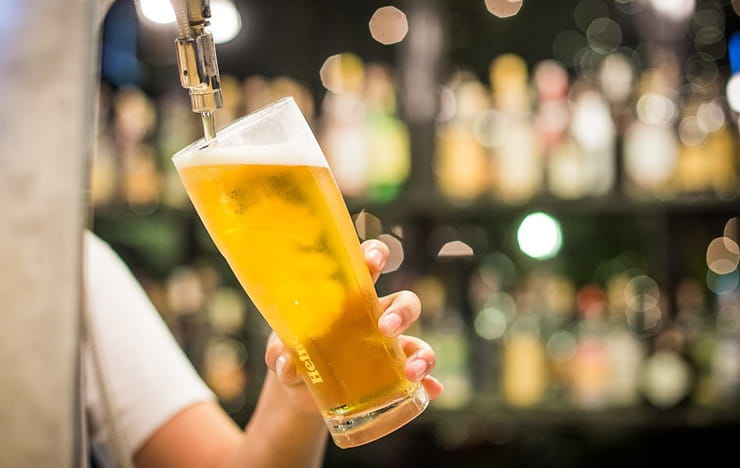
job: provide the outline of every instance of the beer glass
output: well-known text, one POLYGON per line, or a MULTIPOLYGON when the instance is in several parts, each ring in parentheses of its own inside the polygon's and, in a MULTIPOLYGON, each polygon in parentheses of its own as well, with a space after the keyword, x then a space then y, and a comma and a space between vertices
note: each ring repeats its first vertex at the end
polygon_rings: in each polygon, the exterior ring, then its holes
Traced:
POLYGON ((421 413, 428 406, 429 399, 422 386, 406 380, 403 370, 405 358, 397 339, 386 337, 379 332, 377 322, 381 311, 376 292, 348 211, 325 158, 309 126, 292 98, 288 96, 225 126, 208 145, 201 139, 173 155, 173 161, 189 197, 212 239, 254 304, 286 346, 320 410, 336 445, 343 448, 365 444, 396 430, 421 413))

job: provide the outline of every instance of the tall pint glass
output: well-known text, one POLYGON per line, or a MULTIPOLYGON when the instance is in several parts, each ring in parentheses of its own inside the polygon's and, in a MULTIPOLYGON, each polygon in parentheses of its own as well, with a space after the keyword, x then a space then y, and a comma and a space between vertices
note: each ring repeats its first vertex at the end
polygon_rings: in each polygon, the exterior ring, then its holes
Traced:
POLYGON ((422 386, 406 380, 403 370, 405 357, 396 338, 385 337, 378 330, 377 321, 381 312, 377 296, 347 209, 323 154, 309 126, 292 98, 284 98, 227 125, 207 147, 201 139, 173 155, 173 161, 190 199, 209 234, 250 298, 290 352, 324 419, 336 445, 345 448, 364 444, 384 436, 409 422, 427 407, 429 400, 422 386))

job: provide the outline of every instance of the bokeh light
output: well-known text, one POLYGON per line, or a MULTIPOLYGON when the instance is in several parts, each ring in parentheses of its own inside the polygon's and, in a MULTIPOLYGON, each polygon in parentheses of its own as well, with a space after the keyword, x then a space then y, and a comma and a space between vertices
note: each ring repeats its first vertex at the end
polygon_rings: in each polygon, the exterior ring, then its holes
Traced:
POLYGON ((695 0, 650 0, 650 2, 656 12, 672 20, 677 21, 683 20, 689 17, 695 8, 695 0))
POLYGON ((546 344, 547 351, 550 356, 558 360, 565 360, 573 358, 575 356, 577 348, 577 339, 570 331, 563 329, 559 329, 551 335, 546 344))
POLYGON ((646 123, 659 126, 668 126, 674 122, 678 114, 678 109, 676 104, 669 97, 655 93, 646 93, 638 99, 636 108, 638 117, 640 120, 646 123))
POLYGON ((472 128, 474 137, 484 146, 488 148, 495 148, 501 146, 504 142, 509 132, 509 123, 506 115, 499 111, 492 108, 479 113, 474 119, 472 128))
POLYGON ((627 283, 624 290, 625 303, 627 307, 625 311, 628 326, 633 333, 643 336, 657 333, 662 325, 663 321, 663 316, 660 304, 660 300, 661 296, 660 289, 656 281, 647 275, 638 275, 631 278, 627 283))
POLYGON ((523 5, 523 0, 485 0, 487 10, 492 14, 500 18, 505 18, 513 16, 517 14, 523 5))
POLYGON ((705 142, 707 135, 702 129, 697 118, 694 116, 688 116, 683 119, 679 125, 679 136, 681 141, 687 146, 700 146, 705 142))
POLYGON ((241 15, 232 1, 228 0, 211 0, 210 5, 212 16, 210 20, 214 42, 218 44, 228 42, 234 39, 240 33, 242 26, 242 20, 241 15))
POLYGON ((356 216, 354 222, 358 236, 362 241, 369 239, 376 238, 383 233, 382 221, 376 216, 369 213, 363 210, 358 214, 356 216))
POLYGON ((640 381, 643 392, 648 400, 654 405, 661 408, 669 408, 675 405, 687 392, 691 381, 691 377, 686 364, 676 352, 660 350, 647 359, 643 367, 640 381))
POLYGON ((521 223, 517 231, 517 239, 520 250, 527 255, 533 258, 542 260, 551 258, 559 253, 562 243, 562 234, 558 221, 548 214, 541 212, 536 212, 526 216, 521 223))
POLYGON ((721 305, 717 314, 716 325, 719 332, 730 335, 735 335, 740 333, 740 306, 735 301, 721 305))
POLYGON ((736 269, 740 260, 740 249, 735 241, 727 237, 719 237, 712 240, 707 247, 706 256, 707 265, 710 270, 719 275, 729 274, 736 269))
POLYGON ((627 100, 633 91, 632 87, 634 76, 632 64, 628 58, 622 53, 615 53, 607 56, 601 63, 599 71, 599 80, 605 96, 612 102, 623 102, 627 100))
MULTIPOLYGON (((232 0, 211 0, 210 5, 211 12, 210 25, 210 29, 213 35, 214 42, 218 44, 227 42, 232 40, 240 33, 242 26, 242 18, 232 0)), ((140 0, 139 5, 140 11, 143 17, 149 21, 156 24, 161 25, 171 24, 176 22, 176 16, 170 0, 140 0)))
POLYGON ((706 280, 707 286, 711 291, 720 296, 732 293, 736 290, 740 279, 740 276, 737 269, 727 274, 718 274, 711 270, 707 270, 706 280))
POLYGON ((372 16, 369 22, 369 27, 371 35, 375 40, 382 44, 387 45, 394 44, 402 41, 408 33, 408 23, 407 18, 404 12, 392 6, 378 8, 372 16))
POLYGON ((139 4, 140 10, 143 16, 150 21, 157 24, 167 24, 176 22, 176 17, 170 0, 140 0, 139 4))
POLYGON ((597 18, 609 16, 609 7, 601 0, 581 0, 575 7, 573 10, 573 18, 577 27, 582 31, 586 32, 592 22, 597 18))
POLYGON ((729 80, 726 86, 726 96, 731 109, 737 112, 740 112, 740 74, 735 73, 729 80))
POLYGON ((716 132, 724 128, 726 120, 724 111, 721 105, 716 100, 711 102, 702 103, 697 110, 696 116, 698 124, 701 130, 708 134, 716 132))
POLYGON ((456 241, 451 241, 444 244, 441 248, 438 253, 438 257, 464 257, 473 256, 474 252, 472 248, 464 242, 458 240, 456 241))
POLYGON ((615 135, 615 129, 608 104, 600 93, 594 90, 587 90, 578 95, 574 104, 571 127, 571 131, 575 139, 587 150, 595 150, 603 148, 609 145, 615 135))
POLYGON ((334 93, 353 92, 357 92, 361 88, 364 77, 364 65, 361 59, 357 55, 347 52, 328 57, 322 65, 319 72, 322 84, 326 89, 334 93))
POLYGON ((382 271, 383 273, 387 273, 395 271, 400 267, 403 262, 405 256, 403 246, 400 240, 392 235, 388 234, 381 234, 376 238, 386 244, 389 250, 389 256, 382 271))
MULTIPOLYGON (((479 336, 487 340, 495 340, 501 338, 506 331, 508 323, 507 314, 511 311, 505 311, 497 305, 492 304, 485 307, 477 314, 474 323, 474 329, 479 336)), ((510 305, 515 307, 512 299, 510 305)))
POLYGON ((553 42, 553 55, 558 61, 568 66, 574 66, 576 62, 576 58, 579 51, 588 47, 588 43, 586 37, 580 32, 573 30, 564 30, 557 34, 553 42))
POLYGON ((602 54, 608 54, 615 51, 621 45, 622 39, 622 33, 621 28, 618 23, 611 19, 606 17, 601 17, 593 20, 588 27, 586 33, 587 40, 591 48, 595 51, 602 54))
POLYGON ((725 224, 723 231, 723 235, 737 242, 740 227, 739 224, 740 218, 734 217, 728 220, 725 224))

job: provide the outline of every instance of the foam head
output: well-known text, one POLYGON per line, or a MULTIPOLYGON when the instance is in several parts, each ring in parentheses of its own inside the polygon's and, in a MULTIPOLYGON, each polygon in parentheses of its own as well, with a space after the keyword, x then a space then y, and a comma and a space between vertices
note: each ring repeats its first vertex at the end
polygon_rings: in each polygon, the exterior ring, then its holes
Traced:
POLYGON ((251 164, 306 165, 324 167, 328 167, 326 160, 309 126, 292 97, 286 97, 229 124, 219 131, 214 139, 206 145, 205 139, 199 140, 175 154, 172 159, 178 170, 185 167, 202 165, 251 164))

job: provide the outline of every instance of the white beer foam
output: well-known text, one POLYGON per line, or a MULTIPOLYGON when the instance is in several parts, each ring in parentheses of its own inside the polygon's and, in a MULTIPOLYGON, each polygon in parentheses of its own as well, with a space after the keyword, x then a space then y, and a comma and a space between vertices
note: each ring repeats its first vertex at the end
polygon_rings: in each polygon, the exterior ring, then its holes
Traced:
POLYGON ((328 167, 326 160, 318 145, 307 146, 294 143, 281 143, 279 144, 255 145, 245 144, 227 147, 221 146, 206 147, 201 149, 194 148, 189 151, 182 151, 172 159, 177 169, 194 166, 211 165, 249 164, 256 165, 280 165, 328 167))

